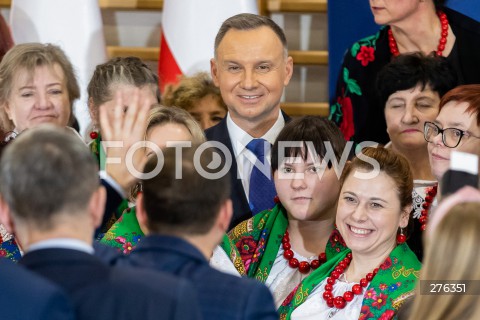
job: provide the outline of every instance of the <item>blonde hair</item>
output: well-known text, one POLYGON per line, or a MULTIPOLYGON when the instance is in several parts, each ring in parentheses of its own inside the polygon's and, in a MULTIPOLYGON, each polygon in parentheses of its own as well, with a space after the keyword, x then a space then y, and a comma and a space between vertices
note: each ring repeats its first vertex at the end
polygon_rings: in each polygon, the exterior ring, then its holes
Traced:
POLYGON ((166 86, 162 99, 162 103, 167 106, 174 106, 182 108, 188 111, 193 108, 198 101, 207 96, 212 95, 221 107, 222 106, 227 111, 227 107, 222 98, 219 89, 214 84, 209 74, 205 72, 200 72, 190 77, 182 77, 177 85, 170 85, 166 86))
POLYGON ((4 131, 10 131, 14 129, 15 125, 8 117, 5 110, 5 106, 9 100, 13 86, 14 81, 19 71, 23 69, 32 75, 37 67, 42 66, 47 66, 51 68, 57 63, 62 69, 70 103, 70 123, 73 123, 73 102, 80 97, 80 89, 75 74, 73 66, 66 55, 61 48, 53 44, 31 43, 17 44, 7 52, 0 63, 0 118, 4 131))
MULTIPOLYGON (((438 281, 445 280, 459 281, 480 280, 480 261, 478 253, 478 245, 480 241, 480 202, 475 202, 456 204, 440 222, 438 226, 426 243, 426 254, 420 280, 438 281)), ((455 294, 431 295, 421 294, 416 296, 409 319, 445 320, 450 319, 480 319, 480 299, 479 295, 455 294)), ((475 283, 477 290, 479 285, 475 283)))
MULTIPOLYGON (((155 104, 150 111, 147 127, 144 137, 146 141, 148 133, 152 128, 166 124, 171 123, 182 125, 186 127, 192 136, 192 142, 194 145, 198 145, 206 141, 205 135, 199 124, 195 120, 186 110, 176 107, 167 107, 160 104, 155 104)), ((137 193, 140 189, 140 184, 136 183, 132 188, 130 192, 130 200, 133 202, 136 198, 137 193)))
POLYGON ((188 112, 183 109, 176 107, 167 107, 159 104, 155 104, 152 108, 149 115, 147 129, 145 135, 145 139, 148 131, 152 128, 156 126, 161 125, 168 123, 173 123, 183 125, 188 129, 192 136, 192 142, 195 144, 199 144, 205 142, 206 140, 204 133, 200 126, 192 116, 188 112))

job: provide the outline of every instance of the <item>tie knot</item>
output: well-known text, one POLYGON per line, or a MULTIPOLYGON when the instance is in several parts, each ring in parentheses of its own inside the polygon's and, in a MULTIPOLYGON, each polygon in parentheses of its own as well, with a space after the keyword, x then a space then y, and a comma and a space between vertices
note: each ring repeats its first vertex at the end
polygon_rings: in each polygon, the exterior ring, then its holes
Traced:
POLYGON ((270 146, 271 146, 269 142, 268 142, 264 139, 253 139, 247 144, 246 148, 252 152, 256 155, 258 159, 264 159, 266 150, 269 150, 270 146))

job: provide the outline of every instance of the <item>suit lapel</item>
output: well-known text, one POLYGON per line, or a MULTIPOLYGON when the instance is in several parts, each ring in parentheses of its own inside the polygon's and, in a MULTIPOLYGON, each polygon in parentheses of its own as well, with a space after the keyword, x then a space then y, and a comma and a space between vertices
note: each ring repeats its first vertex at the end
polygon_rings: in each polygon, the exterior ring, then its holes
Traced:
MULTIPOLYGON (((226 146, 232 156, 232 165, 230 170, 231 176, 231 197, 233 204, 233 209, 234 211, 231 223, 230 222, 229 230, 233 228, 241 222, 252 217, 252 213, 250 209, 246 194, 241 180, 237 178, 238 169, 236 159, 234 155, 232 143, 228 130, 227 123, 227 117, 226 117, 216 125, 206 130, 206 136, 209 141, 218 141, 226 146)), ((282 111, 282 115, 286 123, 292 119, 287 114, 282 111)))
POLYGON ((235 227, 238 223, 251 217, 252 215, 243 186, 242 181, 237 178, 238 167, 227 127, 226 116, 222 121, 215 126, 207 130, 206 133, 207 139, 211 141, 218 141, 226 146, 232 156, 232 165, 230 169, 231 181, 231 197, 233 204, 233 209, 234 211, 231 223, 229 229, 235 227))

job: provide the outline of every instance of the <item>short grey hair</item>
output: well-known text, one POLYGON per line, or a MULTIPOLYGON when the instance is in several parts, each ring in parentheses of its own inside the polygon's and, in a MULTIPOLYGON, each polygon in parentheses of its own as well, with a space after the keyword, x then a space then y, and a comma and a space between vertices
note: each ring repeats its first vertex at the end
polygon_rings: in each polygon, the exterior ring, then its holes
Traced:
POLYGON ((23 222, 34 223, 39 230, 48 231, 54 227, 55 217, 59 214, 67 212, 77 213, 87 208, 90 198, 99 186, 98 167, 91 153, 82 140, 67 128, 61 128, 50 125, 43 125, 24 132, 20 135, 5 149, 0 162, 0 192, 4 200, 10 208, 13 218, 23 222))

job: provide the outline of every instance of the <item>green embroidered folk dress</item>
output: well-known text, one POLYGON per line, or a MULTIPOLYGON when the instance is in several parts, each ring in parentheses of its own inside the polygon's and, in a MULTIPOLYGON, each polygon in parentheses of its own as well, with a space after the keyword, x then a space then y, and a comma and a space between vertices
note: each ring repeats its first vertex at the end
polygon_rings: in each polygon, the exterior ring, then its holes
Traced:
MULTIPOLYGON (((228 236, 221 245, 228 255, 240 274, 252 278, 254 278, 265 284, 270 288, 274 295, 275 300, 278 307, 293 289, 299 284, 301 280, 308 276, 311 273, 301 274, 299 271, 288 266, 288 262, 283 256, 282 240, 288 226, 288 220, 286 212, 281 204, 277 204, 273 209, 264 211, 241 223, 229 232, 228 236)), ((332 233, 325 249, 327 260, 335 256, 346 249, 344 242, 336 228, 332 233)), ((304 258, 295 253, 295 255, 300 261, 311 260, 318 257, 304 258)))
MULTIPOLYGON (((410 250, 407 244, 401 244, 396 247, 379 267, 379 270, 367 288, 363 289, 363 295, 356 295, 353 301, 347 303, 346 309, 329 308, 323 298, 326 281, 330 274, 339 263, 351 250, 347 250, 329 260, 305 279, 299 286, 283 303, 279 309, 280 319, 329 319, 358 319, 362 320, 371 319, 380 319, 384 320, 393 319, 396 311, 403 303, 405 299, 413 295, 416 283, 418 279, 421 265, 415 254, 410 250), (357 299, 356 308, 348 309, 349 304, 354 304, 357 299)), ((336 280, 333 291, 334 296, 343 295, 344 291, 339 292, 334 289, 341 280, 336 280)), ((351 282, 350 287, 355 284, 351 282)))
MULTIPOLYGON (((118 208, 116 212, 112 213, 112 217, 105 230, 98 236, 98 240, 102 243, 113 247, 126 254, 130 252, 144 235, 138 223, 136 216, 135 207, 130 207, 128 201, 124 200, 118 208)), ((105 158, 104 150, 100 148, 101 142, 101 138, 100 135, 89 144, 90 149, 98 161, 100 168, 104 169, 104 162, 100 160, 105 158)))

